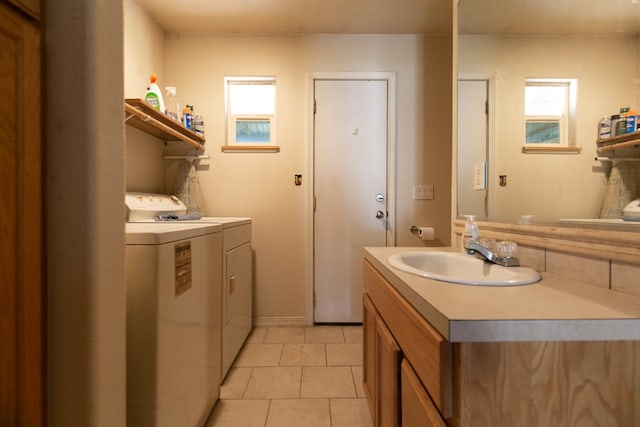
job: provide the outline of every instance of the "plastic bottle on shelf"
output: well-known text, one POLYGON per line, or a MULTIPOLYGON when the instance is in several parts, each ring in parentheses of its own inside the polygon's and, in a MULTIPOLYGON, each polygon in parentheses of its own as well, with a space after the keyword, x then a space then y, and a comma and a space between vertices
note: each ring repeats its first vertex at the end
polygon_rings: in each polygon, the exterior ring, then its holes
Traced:
POLYGON ((165 114, 170 118, 175 121, 179 121, 178 117, 177 98, 177 91, 176 87, 171 86, 167 86, 165 89, 166 96, 165 107, 165 114))
POLYGON ((157 79, 157 75, 153 72, 150 77, 150 83, 145 94, 144 100, 155 109, 163 113, 165 112, 165 107, 162 95, 160 89, 156 83, 157 79))
POLYGON ((615 132, 614 134, 614 129, 612 127, 612 135, 618 136, 619 135, 624 135, 626 132, 626 127, 627 118, 629 111, 629 107, 621 107, 619 116, 620 116, 619 122, 617 122, 617 124, 615 128, 615 132))
POLYGON ((608 116, 604 116, 599 122, 598 128, 599 130, 598 138, 601 139, 610 138, 611 136, 611 128, 612 124, 611 120, 608 116))
POLYGON ((184 127, 185 127, 190 130, 193 130, 193 106, 191 105, 186 105, 183 109, 183 119, 182 117, 184 127))
POLYGON ((626 119, 623 123, 623 125, 621 125, 621 118, 619 114, 613 114, 611 117, 611 137, 618 135, 618 131, 620 128, 624 129, 626 125, 626 119))
POLYGON ((199 136, 204 138, 204 120, 202 115, 198 113, 193 118, 193 122, 194 132, 199 136))
POLYGON ((628 113, 626 119, 626 133, 632 133, 636 131, 637 126, 638 112, 635 110, 631 109, 628 113))

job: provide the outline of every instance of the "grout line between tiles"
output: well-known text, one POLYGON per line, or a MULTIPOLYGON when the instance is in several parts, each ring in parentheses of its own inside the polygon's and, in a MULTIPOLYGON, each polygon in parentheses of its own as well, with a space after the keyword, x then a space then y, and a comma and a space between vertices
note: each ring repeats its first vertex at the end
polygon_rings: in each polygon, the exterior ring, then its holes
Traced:
POLYGON ((272 399, 269 399, 269 401, 266 415, 264 421, 264 427, 266 427, 267 426, 270 413, 271 409, 272 399))

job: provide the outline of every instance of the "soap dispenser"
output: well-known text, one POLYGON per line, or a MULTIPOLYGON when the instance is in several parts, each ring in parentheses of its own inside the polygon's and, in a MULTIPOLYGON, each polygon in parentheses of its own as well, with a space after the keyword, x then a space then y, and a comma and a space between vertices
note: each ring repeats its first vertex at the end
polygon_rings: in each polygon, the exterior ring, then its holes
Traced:
POLYGON ((465 219, 466 217, 465 227, 462 240, 463 240, 463 245, 462 251, 468 254, 472 254, 475 252, 473 249, 469 249, 470 243, 477 241, 480 237, 480 233, 476 223, 475 222, 475 215, 464 215, 465 219))

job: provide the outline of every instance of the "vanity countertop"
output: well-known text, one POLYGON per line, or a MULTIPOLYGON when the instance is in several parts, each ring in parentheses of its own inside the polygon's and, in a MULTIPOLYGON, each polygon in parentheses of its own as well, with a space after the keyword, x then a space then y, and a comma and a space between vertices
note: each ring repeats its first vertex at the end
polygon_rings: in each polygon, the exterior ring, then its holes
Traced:
POLYGON ((640 340, 640 297, 633 296, 548 273, 541 273, 542 278, 538 283, 521 286, 475 286, 454 284, 425 278, 405 272, 391 266, 388 262, 388 256, 398 252, 422 250, 453 250, 449 248, 365 247, 364 256, 387 280, 401 294, 447 339, 452 342, 570 341, 640 340))

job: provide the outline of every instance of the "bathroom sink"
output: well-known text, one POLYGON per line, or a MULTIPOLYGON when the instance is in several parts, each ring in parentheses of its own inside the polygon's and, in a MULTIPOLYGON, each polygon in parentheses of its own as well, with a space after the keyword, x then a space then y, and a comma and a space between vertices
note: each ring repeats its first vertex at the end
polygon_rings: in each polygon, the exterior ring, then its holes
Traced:
POLYGON ((409 273, 437 280, 468 285, 505 286, 525 285, 537 282, 540 278, 539 273, 531 268, 523 267, 505 267, 483 261, 471 255, 462 254, 453 252, 431 251, 408 251, 392 255, 387 259, 392 266, 409 273))

